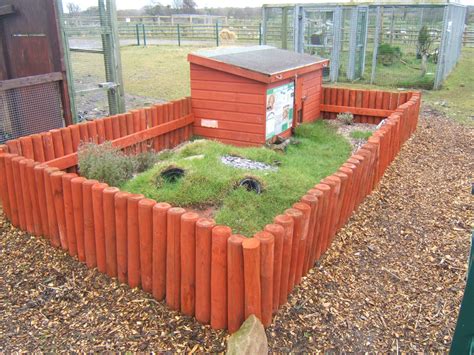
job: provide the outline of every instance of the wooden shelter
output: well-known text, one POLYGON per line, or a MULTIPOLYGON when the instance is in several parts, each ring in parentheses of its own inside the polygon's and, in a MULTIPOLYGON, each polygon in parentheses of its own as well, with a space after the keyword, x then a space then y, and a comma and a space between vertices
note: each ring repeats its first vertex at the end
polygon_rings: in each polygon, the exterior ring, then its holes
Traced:
POLYGON ((291 129, 300 123, 312 121, 320 117, 320 102, 323 68, 327 66, 329 61, 318 57, 275 48, 268 46, 250 46, 252 47, 221 48, 196 52, 188 55, 191 71, 191 89, 192 105, 195 116, 195 134, 227 143, 244 146, 261 145, 280 136, 291 136, 291 129))

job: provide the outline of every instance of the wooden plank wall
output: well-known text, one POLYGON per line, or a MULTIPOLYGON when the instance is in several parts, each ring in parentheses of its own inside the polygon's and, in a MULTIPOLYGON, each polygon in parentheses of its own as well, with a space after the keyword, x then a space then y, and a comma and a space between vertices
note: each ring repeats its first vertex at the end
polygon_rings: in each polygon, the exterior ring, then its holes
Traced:
POLYGON ((391 92, 372 90, 362 90, 334 87, 323 87, 322 90, 321 106, 322 117, 326 119, 335 119, 339 112, 350 112, 354 113, 355 122, 377 124, 385 118, 399 106, 408 101, 412 96, 413 92, 391 92), (372 109, 364 112, 364 108, 372 109))
POLYGON ((231 74, 218 71, 191 63, 191 89, 192 105, 195 116, 195 125, 194 130, 195 134, 217 139, 223 142, 238 145, 259 145, 265 143, 265 84, 231 74), (201 120, 211 120, 216 122, 218 129, 202 126, 207 124, 201 120))
POLYGON ((321 113, 320 110, 321 97, 322 85, 322 71, 320 70, 305 74, 300 78, 304 80, 303 83, 303 96, 304 100, 303 117, 303 122, 311 122, 319 118, 321 113))

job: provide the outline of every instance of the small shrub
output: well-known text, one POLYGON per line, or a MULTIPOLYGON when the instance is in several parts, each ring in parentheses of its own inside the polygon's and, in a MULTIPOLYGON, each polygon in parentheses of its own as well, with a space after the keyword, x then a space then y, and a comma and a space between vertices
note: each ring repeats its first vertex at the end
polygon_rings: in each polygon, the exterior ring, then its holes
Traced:
POLYGON ((153 151, 145 151, 147 152, 142 152, 130 157, 134 162, 136 172, 140 173, 145 171, 151 168, 152 167, 157 163, 159 159, 159 155, 157 154, 153 151))
POLYGON ((402 53, 400 47, 394 46, 390 46, 392 45, 385 43, 383 43, 379 45, 377 54, 378 60, 378 61, 384 65, 384 66, 388 66, 392 65, 400 60, 402 53))
POLYGON ((128 180, 131 179, 136 168, 133 159, 127 156, 120 150, 112 146, 111 142, 105 142, 105 143, 98 145, 94 143, 88 143, 80 145, 78 152, 78 164, 81 175, 89 179, 95 179, 101 182, 105 182, 111 186, 120 186, 128 180))
POLYGON ((370 131, 355 130, 351 132, 350 133, 350 137, 355 139, 366 140, 372 135, 372 132, 370 131))
POLYGON ((339 113, 337 116, 337 120, 338 120, 345 125, 352 125, 354 122, 354 118, 353 114, 349 112, 344 112, 346 113, 339 113))

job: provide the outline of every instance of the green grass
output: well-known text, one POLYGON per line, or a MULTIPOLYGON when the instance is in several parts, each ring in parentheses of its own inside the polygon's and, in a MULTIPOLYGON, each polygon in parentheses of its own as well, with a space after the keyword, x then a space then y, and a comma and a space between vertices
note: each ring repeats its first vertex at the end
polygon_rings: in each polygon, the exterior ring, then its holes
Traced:
MULTIPOLYGON (((377 63, 375 84, 385 87, 396 88, 409 88, 430 89, 433 87, 436 69, 436 64, 429 60, 427 64, 427 74, 422 78, 420 75, 421 59, 417 59, 415 55, 411 53, 404 53, 401 58, 404 63, 399 61, 391 65, 386 66, 381 63, 377 63)), ((367 84, 370 82, 372 67, 372 52, 366 52, 366 61, 365 70, 361 77, 357 82, 361 84, 367 84)), ((339 81, 348 81, 345 77, 348 63, 348 54, 344 51, 341 58, 341 65, 339 77, 339 81)))
MULTIPOLYGON (((121 48, 122 69, 125 91, 129 94, 165 100, 175 100, 190 95, 189 65, 186 54, 203 48, 195 46, 159 45, 146 47, 128 46, 121 48)), ((102 56, 97 54, 73 52, 71 56, 74 76, 75 81, 97 83, 105 80, 104 67, 102 56)))
POLYGON ((372 131, 355 130, 350 132, 350 137, 354 138, 355 139, 359 139, 368 140, 368 138, 372 135, 372 131))
POLYGON ((165 153, 161 155, 161 161, 153 168, 141 174, 121 187, 126 191, 143 194, 158 201, 168 202, 173 205, 197 209, 203 209, 211 205, 216 208, 215 217, 217 223, 229 225, 235 232, 250 236, 261 229, 275 217, 300 199, 303 194, 320 180, 335 171, 348 157, 351 149, 349 143, 331 127, 321 120, 313 124, 306 124, 297 128, 296 136, 301 143, 297 145, 290 145, 285 155, 265 148, 238 148, 212 141, 198 140, 173 153, 165 153), (277 171, 265 171, 236 169, 222 164, 219 157, 231 154, 270 164, 280 163, 277 171), (236 187, 236 182, 247 176, 252 176, 263 182, 264 192, 258 195, 236 187), (186 170, 186 176, 174 183, 164 181, 159 174, 168 166, 177 166, 186 170), (204 155, 203 158, 189 159, 189 156, 204 155))
POLYGON ((450 117, 461 123, 474 126, 474 48, 464 48, 462 54, 461 58, 456 67, 443 84, 440 90, 427 91, 423 93, 422 100, 430 104, 437 109, 445 113, 450 117))

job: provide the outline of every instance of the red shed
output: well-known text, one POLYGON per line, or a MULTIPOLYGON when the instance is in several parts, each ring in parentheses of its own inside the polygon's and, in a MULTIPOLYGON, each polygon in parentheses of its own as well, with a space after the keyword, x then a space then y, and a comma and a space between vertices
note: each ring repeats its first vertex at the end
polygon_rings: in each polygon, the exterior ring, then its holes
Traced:
POLYGON ((310 122, 320 117, 320 100, 323 68, 328 65, 328 60, 313 56, 275 48, 268 46, 253 46, 251 47, 225 48, 201 51, 187 55, 190 66, 192 107, 196 118, 194 131, 197 135, 236 145, 261 145, 277 136, 291 136, 291 128, 303 122, 310 122))

